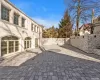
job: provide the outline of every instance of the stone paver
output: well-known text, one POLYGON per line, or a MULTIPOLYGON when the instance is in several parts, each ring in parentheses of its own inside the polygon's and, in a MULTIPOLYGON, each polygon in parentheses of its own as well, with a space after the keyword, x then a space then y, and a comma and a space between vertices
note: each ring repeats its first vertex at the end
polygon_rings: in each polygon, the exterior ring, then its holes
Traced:
POLYGON ((47 51, 44 52, 38 55, 34 58, 27 61, 21 65, 19 66, 10 66, 6 67, 8 66, 2 68, 1 66, 0 70, 0 80, 100 80, 100 64, 99 59, 96 59, 92 57, 88 56, 84 54, 78 54, 78 53, 71 50, 68 50, 64 48, 52 45, 53 46, 45 46, 45 47, 47 51), (77 54, 77 56, 76 57, 73 53, 77 54), (87 57, 85 58, 82 57, 87 57))

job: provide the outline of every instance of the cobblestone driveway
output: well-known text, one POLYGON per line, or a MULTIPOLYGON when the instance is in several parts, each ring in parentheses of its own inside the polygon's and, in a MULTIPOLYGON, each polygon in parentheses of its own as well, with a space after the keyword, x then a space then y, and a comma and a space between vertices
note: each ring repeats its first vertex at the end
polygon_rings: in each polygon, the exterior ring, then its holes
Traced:
POLYGON ((6 67, 0 68, 0 80, 100 80, 100 65, 99 60, 97 60, 93 58, 90 59, 90 56, 89 59, 89 60, 81 58, 81 55, 79 55, 80 58, 76 57, 78 56, 73 57, 72 55, 68 55, 73 53, 69 52, 66 52, 64 48, 51 46, 52 48, 45 47, 47 48, 47 51, 44 52, 40 54, 34 58, 31 59, 27 61, 21 65, 17 67, 6 67), (92 61, 92 59, 93 59, 95 60, 92 61), (63 53, 65 54, 62 54, 63 53))

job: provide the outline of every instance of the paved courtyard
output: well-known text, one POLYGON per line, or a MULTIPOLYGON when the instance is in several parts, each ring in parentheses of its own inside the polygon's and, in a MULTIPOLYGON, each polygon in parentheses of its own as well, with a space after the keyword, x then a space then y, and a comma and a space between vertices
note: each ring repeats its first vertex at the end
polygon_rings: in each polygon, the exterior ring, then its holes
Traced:
POLYGON ((94 54, 87 54, 75 48, 66 46, 61 47, 54 45, 50 45, 52 46, 44 46, 46 50, 47 51, 44 51, 40 54, 30 59, 23 63, 19 66, 5 66, 0 68, 0 80, 100 80, 100 60, 99 56, 98 56, 94 54))

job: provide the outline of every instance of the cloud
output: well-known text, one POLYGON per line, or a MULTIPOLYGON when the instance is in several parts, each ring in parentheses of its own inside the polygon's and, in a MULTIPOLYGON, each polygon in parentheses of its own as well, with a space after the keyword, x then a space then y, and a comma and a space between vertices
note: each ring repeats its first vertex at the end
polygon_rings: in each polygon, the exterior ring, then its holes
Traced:
POLYGON ((48 28, 52 26, 58 27, 58 25, 59 21, 55 20, 44 19, 36 17, 32 18, 38 23, 45 26, 47 28, 48 28))

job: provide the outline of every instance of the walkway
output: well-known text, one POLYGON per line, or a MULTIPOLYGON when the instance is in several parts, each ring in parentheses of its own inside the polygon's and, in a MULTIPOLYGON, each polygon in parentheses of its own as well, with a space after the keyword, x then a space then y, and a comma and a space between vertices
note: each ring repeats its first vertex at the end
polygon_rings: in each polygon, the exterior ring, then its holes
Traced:
POLYGON ((87 54, 75 48, 70 46, 65 46, 61 47, 54 45, 50 45, 52 46, 45 46, 46 51, 34 57, 29 60, 28 60, 19 66, 6 66, 0 69, 0 80, 100 80, 100 62, 99 57, 93 54, 87 54))

